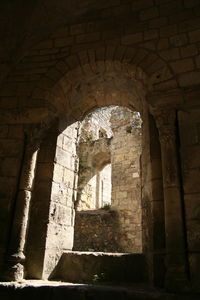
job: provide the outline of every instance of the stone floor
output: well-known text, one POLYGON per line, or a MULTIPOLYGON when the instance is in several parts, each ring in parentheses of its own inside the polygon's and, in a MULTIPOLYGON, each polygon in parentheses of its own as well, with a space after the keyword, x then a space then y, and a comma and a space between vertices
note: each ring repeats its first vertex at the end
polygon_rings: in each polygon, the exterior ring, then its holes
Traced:
POLYGON ((186 295, 180 294, 174 294, 166 293, 151 288, 145 287, 141 285, 129 286, 112 286, 94 285, 78 284, 66 283, 55 281, 48 281, 30 280, 20 282, 0 282, 0 299, 3 300, 40 300, 40 299, 44 300, 48 299, 49 300, 95 300, 132 300, 130 299, 137 300, 200 300, 200 295, 194 295, 190 294, 186 295))

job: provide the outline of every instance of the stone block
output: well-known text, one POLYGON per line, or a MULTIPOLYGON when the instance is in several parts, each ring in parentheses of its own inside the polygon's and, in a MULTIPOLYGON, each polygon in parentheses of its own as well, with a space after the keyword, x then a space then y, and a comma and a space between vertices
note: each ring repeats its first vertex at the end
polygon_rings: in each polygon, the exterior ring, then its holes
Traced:
POLYGON ((68 37, 66 38, 59 38, 54 40, 54 43, 55 47, 60 48, 61 48, 72 45, 74 42, 74 38, 72 37, 68 37))
POLYGON ((200 266, 200 253, 190 253, 189 255, 190 271, 191 277, 193 284, 193 286, 196 291, 200 291, 200 274, 199 270, 200 266))
POLYGON ((17 178, 14 177, 2 176, 0 178, 0 197, 3 199, 10 199, 12 198, 15 191, 17 182, 17 178))
POLYGON ((178 87, 177 81, 174 79, 170 80, 168 80, 164 82, 154 85, 155 89, 155 90, 162 91, 167 90, 174 89, 178 87))
POLYGON ((72 188, 73 188, 74 182, 74 178, 75 174, 74 171, 66 168, 64 168, 64 172, 63 181, 66 185, 67 187, 72 188))
POLYGON ((22 140, 12 139, 1 139, 0 142, 0 157, 16 157, 20 155, 22 150, 23 144, 22 140))
POLYGON ((60 128, 62 131, 62 133, 70 138, 74 138, 78 135, 77 134, 76 128, 78 128, 78 124, 79 123, 75 122, 74 123, 70 125, 65 122, 62 123, 64 124, 60 124, 60 128))
POLYGON ((145 42, 146 40, 157 39, 158 37, 158 31, 155 29, 151 29, 153 30, 144 31, 144 38, 145 42))
POLYGON ((186 225, 187 229, 187 235, 188 247, 190 252, 200 252, 200 219, 198 220, 188 220, 186 225))
POLYGON ((55 165, 54 163, 53 177, 53 181, 59 183, 63 182, 64 168, 63 166, 57 163, 55 165))
POLYGON ((76 43, 85 43, 99 41, 100 39, 100 33, 98 32, 94 32, 96 33, 90 33, 78 35, 76 38, 76 43))
POLYGON ((159 16, 159 12, 157 7, 153 6, 155 7, 153 7, 146 9, 140 13, 140 18, 143 22, 143 20, 147 20, 155 18, 159 16))
POLYGON ((191 43, 194 43, 200 41, 200 29, 197 29, 197 30, 190 32, 189 33, 189 38, 191 43))
POLYGON ((153 0, 145 1, 147 0, 143 0, 137 1, 139 0, 133 0, 132 3, 132 10, 135 11, 136 11, 147 8, 152 7, 154 3, 153 4, 153 0))
POLYGON ((191 44, 193 45, 187 45, 183 47, 181 47, 181 50, 180 48, 181 55, 183 58, 197 55, 198 54, 198 50, 195 44, 191 44))
POLYGON ((18 97, 14 96, 16 97, 0 97, 0 107, 4 109, 10 109, 17 108, 19 100, 18 97))
POLYGON ((159 7, 160 15, 163 16, 169 16, 175 14, 175 12, 179 12, 178 11, 183 9, 183 5, 181 0, 176 0, 175 2, 173 1, 167 1, 167 3, 163 2, 165 3, 160 3, 159 7))
POLYGON ((9 138, 20 139, 20 138, 23 139, 24 137, 24 132, 23 127, 22 125, 18 125, 14 124, 16 125, 10 125, 9 127, 9 131, 8 136, 9 138))
POLYGON ((8 125, 0 125, 0 138, 6 138, 8 135, 9 129, 8 125))
POLYGON ((72 209, 66 206, 59 203, 52 202, 50 208, 50 221, 52 222, 56 222, 54 223, 64 225, 71 226, 72 224, 72 209))
POLYGON ((192 0, 188 2, 187 0, 184 0, 184 5, 187 9, 188 8, 194 7, 199 5, 199 1, 197 0, 192 0))
POLYGON ((62 134, 60 134, 57 138, 57 147, 58 145, 61 149, 63 145, 63 143, 64 135, 62 134))
POLYGON ((186 215, 187 220, 194 220, 199 219, 200 221, 200 203, 199 198, 200 200, 200 194, 188 194, 190 195, 185 195, 184 200, 185 209, 186 215))
POLYGON ((166 17, 158 17, 158 18, 150 20, 149 23, 149 28, 159 28, 163 26, 166 26, 168 23, 168 18, 166 17))
POLYGON ((14 177, 18 175, 19 175, 20 160, 17 158, 9 157, 5 157, 2 161, 0 165, 0 176, 3 176, 14 177))
POLYGON ((47 40, 42 42, 38 44, 36 44, 38 45, 33 48, 35 49, 43 49, 52 48, 53 46, 53 40, 47 40))
POLYGON ((179 47, 187 44, 188 43, 188 39, 186 34, 185 33, 181 33, 183 34, 180 34, 170 37, 170 44, 175 47, 179 47))
POLYGON ((164 50, 160 52, 161 57, 165 60, 169 61, 172 60, 176 60, 180 58, 179 49, 177 48, 171 48, 173 49, 164 50))
POLYGON ((122 44, 127 45, 135 44, 143 41, 143 33, 134 33, 136 34, 131 34, 123 36, 122 39, 122 44))
POLYGON ((62 166, 72 170, 74 169, 74 158, 71 153, 69 153, 65 151, 64 150, 57 147, 55 159, 56 163, 57 163, 62 166))
POLYGON ((85 33, 87 24, 85 23, 82 23, 80 24, 71 25, 70 28, 70 34, 73 35, 77 35, 85 33))
POLYGON ((189 72, 179 75, 178 80, 179 83, 181 87, 186 87, 200 84, 200 72, 198 71, 191 71, 193 72, 189 72))
POLYGON ((71 137, 65 136, 63 138, 63 150, 65 150, 73 154, 74 153, 75 155, 76 151, 75 137, 71 137))
POLYGON ((178 30, 177 29, 177 25, 167 25, 169 26, 162 27, 160 30, 160 37, 163 38, 169 37, 175 35, 176 35, 178 30))
POLYGON ((194 169, 186 170, 184 173, 183 181, 184 189, 185 193, 187 194, 196 193, 200 193, 199 176, 199 169, 197 168, 198 169, 194 169))
POLYGON ((187 59, 178 60, 174 62, 171 62, 170 64, 172 68, 175 73, 181 73, 190 71, 194 69, 195 68, 193 60, 190 58, 185 58, 187 59))
POLYGON ((8 222, 9 216, 11 212, 11 207, 13 204, 10 198, 7 198, 11 195, 2 195, 1 191, 0 190, 1 202, 0 220, 0 222, 1 226, 5 228, 5 230, 2 230, 0 234, 0 243, 5 243, 7 238, 8 222))
POLYGON ((184 170, 192 169, 200 167, 200 154, 199 156, 200 151, 200 147, 199 145, 195 145, 195 146, 188 147, 182 150, 183 155, 182 153, 183 166, 184 170))
POLYGON ((48 226, 48 236, 46 244, 46 248, 51 251, 55 253, 56 256, 56 253, 62 252, 67 249, 67 250, 71 250, 73 246, 73 243, 74 229, 72 226, 68 226, 61 224, 57 224, 53 222, 50 222, 48 226))
POLYGON ((51 198, 54 202, 58 202, 69 207, 73 206, 72 205, 74 190, 68 187, 69 186, 63 183, 57 183, 53 182, 52 185, 51 198))
POLYGON ((169 48, 169 42, 168 38, 160 38, 157 45, 158 50, 160 50, 169 48))

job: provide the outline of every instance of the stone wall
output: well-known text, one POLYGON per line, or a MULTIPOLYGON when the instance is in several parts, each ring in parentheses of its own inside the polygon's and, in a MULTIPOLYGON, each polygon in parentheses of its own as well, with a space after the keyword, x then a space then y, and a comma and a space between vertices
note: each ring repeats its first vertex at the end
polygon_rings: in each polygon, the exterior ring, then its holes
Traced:
POLYGON ((47 278, 55 266, 63 250, 71 250, 73 245, 74 225, 74 197, 76 196, 77 174, 78 169, 76 152, 77 132, 78 123, 67 126, 61 122, 56 125, 46 137, 46 138, 40 149, 37 165, 36 179, 32 204, 31 211, 31 223, 29 227, 27 253, 29 258, 27 262, 28 277, 42 278, 47 278), (41 238, 46 235, 46 239, 41 238), (50 202, 46 200, 50 198, 50 202), (49 220, 46 222, 43 220, 49 220), (37 249, 40 249, 39 253, 37 249))
POLYGON ((113 108, 112 106, 95 110, 95 111, 89 114, 85 118, 80 125, 80 129, 79 142, 77 151, 79 158, 79 168, 78 191, 78 202, 76 206, 78 210, 94 209, 102 207, 105 203, 111 203, 111 166, 107 166, 110 164, 110 156, 109 152, 110 138, 112 136, 112 132, 109 121, 113 108))
POLYGON ((96 171, 95 174, 93 173, 88 177, 93 177, 88 181, 80 192, 80 200, 77 209, 78 211, 85 210, 100 208, 104 206, 104 205, 111 204, 111 166, 110 164, 106 166, 100 171, 96 171))
POLYGON ((122 249, 120 245, 120 231, 119 224, 118 215, 116 211, 108 210, 100 209, 102 210, 96 210, 82 211, 76 212, 75 224, 74 245, 73 250, 83 251, 110 252, 122 252, 122 249))
POLYGON ((141 120, 139 115, 130 111, 125 108, 117 108, 112 111, 110 122, 113 133, 113 138, 111 144, 112 183, 112 208, 118 211, 119 215, 120 230, 122 234, 121 239, 121 246, 124 252, 142 252, 142 241, 141 210, 141 174, 140 167, 141 145, 141 120))
MULTIPOLYGON (((118 234, 117 238, 122 252, 142 252, 141 221, 141 193, 140 170, 141 140, 141 120, 138 113, 134 113, 125 108, 119 107, 108 108, 108 113, 105 108, 95 113, 94 124, 92 122, 92 113, 87 122, 87 129, 90 134, 90 138, 94 137, 99 128, 104 126, 108 132, 112 132, 112 138, 109 140, 108 149, 102 148, 107 138, 102 138, 92 141, 86 139, 79 144, 79 153, 80 159, 79 164, 80 168, 79 173, 79 185, 83 184, 83 189, 80 190, 81 193, 78 206, 78 210, 99 208, 108 203, 117 212, 118 218, 118 234), (103 182, 102 180, 103 172, 96 168, 94 164, 96 155, 99 166, 105 159, 105 151, 109 152, 109 156, 111 161, 112 172, 108 178, 109 165, 103 182), (111 193, 112 200, 104 197, 111 193), (105 118, 102 118, 102 113, 105 114, 105 118), (91 178, 89 181, 85 178, 91 178)), ((87 219, 84 214, 77 215, 78 221, 76 221, 75 230, 76 240, 79 238, 83 242, 85 238, 84 221, 85 227, 95 235, 95 231, 99 231, 102 224, 96 218, 97 223, 87 223, 87 219), (81 238, 81 232, 83 235, 81 238)), ((107 250, 100 241, 99 251, 107 250)), ((83 132, 83 138, 86 137, 87 132, 83 132)), ((89 239, 88 244, 88 248, 93 248, 93 246, 89 246, 89 239)), ((76 242, 76 249, 81 250, 77 248, 78 243, 76 242)), ((119 250, 118 246, 115 251, 119 250)), ((109 225, 114 228, 112 224, 109 225)))
POLYGON ((5 256, 7 246, 10 238, 9 233, 10 227, 12 222, 17 194, 18 194, 19 186, 18 186, 22 163, 23 163, 23 157, 25 145, 25 137, 24 130, 22 125, 1 125, 0 128, 0 197, 1 201, 0 218, 0 227, 4 229, 1 230, 0 239, 0 268, 2 268, 2 264, 5 256))
POLYGON ((189 260, 192 280, 196 288, 198 289, 200 278, 199 269, 200 253, 200 189, 199 180, 200 158, 200 109, 196 109, 188 109, 187 112, 180 111, 179 114, 180 143, 180 147, 182 155, 181 157, 182 163, 181 167, 183 171, 183 175, 184 203, 184 208, 186 212, 186 219, 187 239, 189 256, 189 260))
POLYGON ((80 126, 80 141, 84 141, 93 140, 93 141, 97 140, 102 137, 103 137, 102 134, 106 137, 110 138, 113 134, 110 126, 110 121, 111 113, 114 107, 115 106, 109 106, 107 107, 103 107, 95 110, 87 115, 81 123, 80 126))
POLYGON ((49 213, 49 219, 47 235, 45 257, 44 262, 45 266, 43 275, 46 279, 52 270, 53 270, 60 256, 64 250, 71 250, 73 246, 74 226, 74 203, 76 194, 77 176, 78 169, 76 149, 78 123, 75 122, 60 133, 57 139, 57 144, 54 167, 53 180, 51 194, 51 201, 49 213))
MULTIPOLYGON (((101 207, 104 205, 102 197, 102 186, 104 186, 104 194, 106 188, 107 195, 110 197, 111 181, 110 168, 104 169, 110 162, 110 144, 111 140, 108 138, 101 138, 95 141, 79 142, 77 153, 79 157, 78 187, 77 196, 77 200, 75 206, 78 210, 85 209, 93 209, 101 207), (105 184, 107 179, 108 179, 109 184, 105 184)), ((105 203, 110 202, 110 198, 109 199, 105 199, 105 203)))

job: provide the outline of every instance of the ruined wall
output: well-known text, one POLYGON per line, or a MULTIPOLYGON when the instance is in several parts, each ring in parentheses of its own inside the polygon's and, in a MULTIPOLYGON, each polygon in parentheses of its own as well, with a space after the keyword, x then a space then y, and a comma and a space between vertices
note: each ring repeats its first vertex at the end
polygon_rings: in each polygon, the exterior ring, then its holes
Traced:
POLYGON ((120 245, 120 230, 119 226, 118 213, 112 210, 106 210, 102 209, 100 210, 96 210, 82 211, 76 212, 75 225, 74 241, 74 245, 73 250, 83 251, 112 252, 122 252, 122 249, 120 245))
MULTIPOLYGON (((86 172, 90 172, 90 174, 88 174, 88 178, 92 177, 85 185, 81 190, 80 193, 80 201, 77 208, 78 211, 84 210, 95 209, 103 207, 104 205, 111 204, 111 165, 109 164, 100 171, 95 171, 94 173, 89 171, 85 171, 85 174, 82 175, 82 178, 87 176, 86 172)), ((79 173, 80 175, 81 177, 81 173, 79 173)))
POLYGON ((112 110, 113 110, 113 106, 109 106, 111 107, 105 107, 94 110, 93 112, 87 115, 81 123, 80 126, 80 141, 96 140, 102 137, 100 132, 98 131, 102 131, 106 138, 107 137, 111 137, 112 135, 112 131, 110 126, 110 122, 109 122, 112 110))
POLYGON ((124 108, 117 108, 112 111, 110 122, 113 133, 113 138, 111 144, 112 183, 112 208, 118 210, 119 216, 120 230, 122 234, 120 243, 124 252, 142 252, 142 238, 141 234, 142 230, 141 223, 141 177, 140 166, 141 144, 141 120, 138 114, 124 108))
POLYGON ((98 109, 88 115, 80 125, 80 132, 78 148, 79 163, 78 196, 78 200, 77 209, 80 210, 94 209, 102 207, 105 204, 111 202, 111 167, 106 165, 110 163, 109 151, 109 139, 112 135, 109 120, 113 107, 105 107, 107 108, 98 109))
MULTIPOLYGON (((126 108, 118 107, 113 107, 109 114, 110 126, 113 135, 108 146, 110 154, 112 171, 108 165, 105 175, 101 172, 95 170, 93 163, 93 158, 92 153, 96 154, 94 149, 97 148, 97 153, 102 151, 100 145, 104 145, 105 139, 101 138, 93 142, 87 141, 81 143, 79 149, 81 149, 80 159, 82 164, 86 167, 81 174, 79 169, 80 179, 88 176, 87 171, 96 175, 89 181, 94 186, 88 184, 84 187, 78 210, 85 209, 93 209, 101 207, 106 202, 110 204, 113 209, 117 212, 118 224, 118 230, 117 241, 120 246, 121 251, 126 252, 142 252, 141 225, 141 206, 140 165, 141 143, 141 120, 138 114, 132 112, 126 108), (111 193, 112 200, 106 199, 107 193, 111 193), (97 197, 101 203, 96 203, 97 197), (108 174, 111 170, 111 172, 108 179, 108 174), (105 181, 101 180, 105 176, 105 181), (105 197, 105 202, 101 202, 105 197), (93 200, 92 196, 96 197, 93 200)), ((99 232, 102 222, 98 219, 96 210, 96 224, 95 221, 87 223, 87 219, 85 214, 77 214, 77 219, 75 227, 75 235, 77 240, 80 239, 79 243, 76 242, 76 250, 81 241, 85 245, 84 248, 94 248, 88 243, 92 240, 89 239, 87 244, 85 241, 85 234, 84 223, 87 232, 91 231, 93 237, 95 232, 99 232)), ((95 118, 95 126, 87 127, 91 138, 93 130, 104 122, 100 114, 100 119, 95 118)), ((95 246, 95 250, 102 251, 107 251, 100 240, 99 247, 95 246)), ((94 220, 94 215, 87 214, 89 219, 94 220)), ((112 222, 108 228, 115 230, 112 222)), ((98 163, 103 158, 98 156, 98 163)), ((95 243, 100 235, 98 233, 95 242, 95 243)), ((113 251, 115 247, 110 246, 113 251)), ((118 246, 115 251, 119 250, 118 246)), ((101 210, 99 212, 101 217, 101 210)))
POLYGON ((111 180, 112 172, 112 168, 111 164, 109 164, 103 168, 99 175, 99 206, 100 208, 105 206, 106 205, 111 205, 111 197, 112 185, 111 180))

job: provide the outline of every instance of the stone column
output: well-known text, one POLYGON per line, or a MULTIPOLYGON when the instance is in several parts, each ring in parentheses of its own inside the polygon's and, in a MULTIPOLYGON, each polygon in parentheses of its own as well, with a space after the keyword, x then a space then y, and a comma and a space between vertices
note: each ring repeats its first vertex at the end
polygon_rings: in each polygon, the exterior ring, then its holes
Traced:
POLYGON ((101 207, 100 200, 100 173, 97 169, 96 176, 96 205, 95 203, 96 209, 99 209, 101 207))
POLYGON ((176 117, 175 110, 166 110, 153 111, 159 133, 159 137, 161 146, 162 170, 163 174, 163 187, 164 195, 166 242, 166 270, 165 285, 168 290, 183 290, 188 288, 187 260, 186 249, 186 245, 184 225, 183 204, 181 196, 180 177, 180 171, 178 163, 177 154, 176 132, 175 123, 176 117))
POLYGON ((17 196, 16 198, 14 216, 12 223, 11 234, 8 247, 6 261, 5 280, 11 280, 18 281, 23 279, 24 275, 24 265, 23 265, 25 258, 24 250, 25 246, 26 236, 28 224, 29 212, 30 203, 34 180, 38 150, 39 148, 39 140, 29 138, 26 144, 23 162, 22 161, 23 165, 20 178, 17 196))

